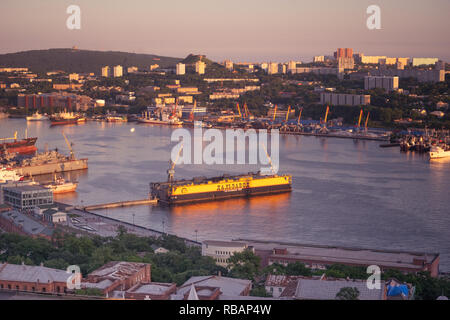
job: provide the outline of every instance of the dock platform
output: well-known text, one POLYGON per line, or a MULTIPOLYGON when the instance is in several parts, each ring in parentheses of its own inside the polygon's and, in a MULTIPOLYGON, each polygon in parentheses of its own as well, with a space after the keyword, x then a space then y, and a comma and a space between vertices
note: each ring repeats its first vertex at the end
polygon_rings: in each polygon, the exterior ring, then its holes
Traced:
POLYGON ((156 199, 142 199, 144 200, 139 200, 125 201, 110 203, 94 205, 84 207, 81 209, 85 211, 98 210, 114 208, 126 207, 142 205, 154 205, 158 204, 158 200, 156 199))

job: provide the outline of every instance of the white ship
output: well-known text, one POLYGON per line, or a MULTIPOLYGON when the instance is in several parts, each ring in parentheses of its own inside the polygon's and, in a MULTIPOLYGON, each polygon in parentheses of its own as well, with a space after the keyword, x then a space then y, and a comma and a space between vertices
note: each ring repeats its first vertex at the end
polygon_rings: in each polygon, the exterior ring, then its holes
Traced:
POLYGON ((11 181, 13 182, 22 181, 24 177, 20 175, 18 175, 16 171, 12 169, 8 168, 1 168, 0 171, 0 183, 6 183, 11 181))
POLYGON ((62 178, 54 179, 56 180, 52 183, 46 184, 43 186, 45 187, 52 190, 54 194, 59 194, 64 193, 75 192, 77 188, 78 184, 77 182, 70 182, 72 181, 67 182, 62 178))
POLYGON ((26 119, 28 121, 44 121, 50 119, 44 115, 40 114, 41 113, 37 112, 31 116, 27 116, 26 119))
POLYGON ((430 160, 433 159, 449 158, 450 156, 450 150, 444 150, 443 148, 436 146, 432 146, 429 153, 430 160))

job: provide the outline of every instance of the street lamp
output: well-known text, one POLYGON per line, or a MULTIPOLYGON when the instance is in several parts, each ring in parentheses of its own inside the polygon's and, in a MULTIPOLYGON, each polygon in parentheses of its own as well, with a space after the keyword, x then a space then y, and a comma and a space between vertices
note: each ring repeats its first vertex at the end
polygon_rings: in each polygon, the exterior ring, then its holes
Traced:
POLYGON ((163 230, 163 236, 165 233, 165 219, 162 220, 163 230))
POLYGON ((197 229, 195 230, 196 236, 196 242, 198 242, 198 230, 197 229))

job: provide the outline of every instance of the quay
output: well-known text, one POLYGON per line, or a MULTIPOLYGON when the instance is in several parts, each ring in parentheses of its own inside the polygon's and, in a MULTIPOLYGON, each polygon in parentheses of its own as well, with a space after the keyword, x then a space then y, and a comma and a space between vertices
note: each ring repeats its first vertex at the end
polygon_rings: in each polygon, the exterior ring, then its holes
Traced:
POLYGON ((151 199, 136 200, 128 201, 124 201, 111 203, 101 204, 83 207, 80 209, 87 211, 94 210, 98 210, 114 208, 127 207, 131 206, 146 205, 155 205, 159 202, 158 201, 157 199, 153 199, 149 198, 151 199))

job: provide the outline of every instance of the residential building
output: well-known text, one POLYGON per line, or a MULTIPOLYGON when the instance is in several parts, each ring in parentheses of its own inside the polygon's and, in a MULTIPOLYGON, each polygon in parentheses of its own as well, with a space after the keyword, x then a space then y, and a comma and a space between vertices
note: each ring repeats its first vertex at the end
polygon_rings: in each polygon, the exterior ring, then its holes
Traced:
POLYGON ((62 92, 58 93, 54 92, 55 93, 37 94, 19 94, 17 100, 17 106, 19 107, 35 109, 50 108, 57 108, 64 109, 68 111, 72 111, 87 110, 94 105, 94 101, 90 97, 86 96, 62 92))
POLYGON ((279 67, 278 63, 275 63, 271 62, 270 64, 269 62, 267 69, 267 73, 270 75, 274 74, 278 74, 279 72, 279 67))
POLYGON ((276 263, 287 265, 288 263, 300 262, 313 269, 324 269, 328 266, 334 264, 340 264, 354 266, 366 267, 370 265, 377 265, 383 270, 392 269, 407 273, 414 273, 424 271, 429 271, 433 277, 437 277, 439 273, 439 262, 440 258, 439 253, 431 253, 400 251, 377 250, 357 248, 351 248, 327 246, 319 246, 290 243, 237 239, 238 242, 245 242, 249 247, 253 247, 255 254, 261 257, 262 261, 262 267, 276 263))
POLYGON ((308 73, 312 73, 322 75, 331 74, 338 75, 340 71, 339 68, 321 67, 298 67, 295 69, 289 70, 290 73, 295 74, 308 73))
POLYGON ((123 75, 123 67, 119 65, 118 65, 114 67, 113 71, 113 75, 115 78, 120 77, 124 76, 123 75))
POLYGON ((53 89, 58 90, 64 91, 67 90, 80 90, 83 86, 83 84, 71 83, 69 84, 53 84, 53 89))
POLYGON ((205 240, 202 244, 202 256, 207 256, 211 257, 215 260, 217 265, 227 267, 230 261, 229 260, 232 255, 238 252, 242 252, 248 248, 247 244, 243 242, 229 241, 225 241, 205 240))
POLYGON ((320 95, 320 104, 339 105, 357 106, 364 105, 370 105, 370 95, 362 95, 350 94, 336 93, 322 92, 320 95))
POLYGON ((71 73, 73 74, 69 74, 69 81, 78 81, 80 78, 79 74, 75 73, 71 73))
POLYGON ((193 96, 178 96, 178 103, 184 104, 182 103, 188 103, 192 104, 194 99, 193 100, 193 96))
POLYGON ((150 66, 150 71, 153 71, 159 68, 160 66, 157 64, 153 64, 151 65, 150 66))
POLYGON ((128 66, 127 71, 129 74, 136 73, 138 72, 138 67, 132 66, 133 67, 129 67, 128 66))
POLYGON ((109 66, 106 66, 102 68, 102 77, 110 77, 111 75, 111 70, 109 66))
POLYGON ((28 209, 32 209, 40 205, 53 204, 53 192, 48 189, 38 185, 24 185, 26 186, 8 187, 3 188, 4 202, 18 209, 23 210, 28 209))
POLYGON ((229 70, 230 71, 232 71, 234 68, 234 63, 230 60, 225 60, 224 63, 225 68, 229 70))
POLYGON ((338 69, 354 69, 354 65, 355 65, 353 57, 339 57, 338 59, 337 57, 338 65, 338 69))
POLYGON ((376 88, 382 88, 386 90, 388 92, 398 90, 399 86, 399 77, 397 76, 390 77, 386 76, 366 76, 364 79, 365 86, 365 90, 368 90, 376 88))
POLYGON ((437 58, 412 58, 412 66, 430 65, 434 65, 440 60, 437 58))
POLYGON ((313 57, 313 61, 314 63, 323 62, 325 61, 325 58, 322 54, 322 56, 315 56, 313 57))
POLYGON ((13 264, 5 263, 0 265, 0 290, 9 290, 30 292, 39 293, 52 294, 65 293, 69 291, 67 287, 67 282, 72 275, 64 270, 53 269, 42 266, 15 265, 13 264))
POLYGON ((397 76, 401 79, 410 77, 415 78, 420 82, 441 82, 445 81, 445 70, 429 70, 407 69, 402 70, 394 69, 381 69, 376 70, 370 70, 370 74, 374 76, 397 76))
POLYGON ((198 88, 194 87, 179 87, 181 88, 177 88, 177 92, 179 93, 188 94, 195 94, 199 93, 198 88))
POLYGON ((185 72, 186 65, 182 63, 178 63, 176 66, 176 74, 179 75, 185 75, 186 71, 185 72))
POLYGON ((200 75, 205 74, 206 67, 206 63, 205 63, 202 61, 197 61, 195 65, 195 72, 200 75))

